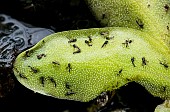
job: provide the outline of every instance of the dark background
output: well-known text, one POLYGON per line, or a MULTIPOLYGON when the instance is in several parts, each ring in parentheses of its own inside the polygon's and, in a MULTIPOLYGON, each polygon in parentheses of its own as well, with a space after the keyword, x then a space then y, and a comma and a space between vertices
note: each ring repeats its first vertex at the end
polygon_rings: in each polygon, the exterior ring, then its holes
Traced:
POLYGON ((61 31, 73 29, 79 29, 93 27, 100 27, 100 26, 93 16, 91 14, 87 6, 83 0, 1 0, 0 3, 0 12, 3 13, 7 14, 18 20, 26 22, 34 25, 38 27, 39 26, 48 28, 52 28, 56 31, 61 31))
MULTIPOLYGON (((90 28, 97 28, 101 27, 98 21, 95 20, 87 6, 83 0, 0 0, 0 13, 8 15, 18 20, 32 25, 38 27, 48 28, 53 30, 56 32, 70 30, 90 28)), ((38 111, 73 112, 86 112, 88 107, 92 109, 94 100, 90 102, 86 103, 79 102, 73 101, 62 100, 42 95, 29 90, 20 84, 15 78, 12 72, 6 73, 8 72, 4 71, 0 74, 0 104, 0 110, 9 111, 38 111)), ((103 112, 110 112, 116 109, 125 110, 128 112, 153 112, 156 105, 157 105, 163 102, 160 98, 156 98, 151 95, 141 86, 133 82, 128 85, 117 90, 116 94, 110 103, 106 107, 102 108, 103 112)), ((96 112, 98 111, 93 111, 96 112)))

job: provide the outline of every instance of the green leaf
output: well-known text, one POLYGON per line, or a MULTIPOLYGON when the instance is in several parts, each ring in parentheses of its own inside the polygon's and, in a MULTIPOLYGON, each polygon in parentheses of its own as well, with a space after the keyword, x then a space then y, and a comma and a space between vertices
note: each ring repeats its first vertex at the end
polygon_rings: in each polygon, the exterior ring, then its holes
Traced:
POLYGON ((56 33, 48 36, 39 42, 33 47, 19 54, 15 61, 13 70, 16 77, 21 84, 30 89, 36 92, 46 95, 62 99, 74 100, 76 101, 87 102, 97 97, 101 93, 107 91, 111 91, 119 88, 129 83, 129 82, 134 81, 142 85, 152 94, 159 97, 164 98, 170 98, 170 73, 169 62, 170 64, 169 49, 162 42, 155 39, 150 35, 134 29, 122 28, 114 27, 116 28, 111 28, 96 28, 80 30, 65 31, 56 33))

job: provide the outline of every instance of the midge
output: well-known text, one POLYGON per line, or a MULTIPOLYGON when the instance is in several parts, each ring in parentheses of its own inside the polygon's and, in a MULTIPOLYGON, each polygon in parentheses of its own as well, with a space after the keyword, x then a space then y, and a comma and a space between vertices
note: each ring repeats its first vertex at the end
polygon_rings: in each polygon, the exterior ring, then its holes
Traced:
POLYGON ((127 39, 127 41, 126 39, 124 43, 121 44, 125 45, 126 48, 129 47, 129 43, 130 45, 133 41, 129 39, 127 39))
POLYGON ((114 38, 114 36, 110 37, 108 36, 107 35, 106 40, 110 40, 114 38))
POLYGON ((167 69, 169 67, 167 63, 166 62, 162 62, 160 61, 161 66, 162 65, 167 69))
POLYGON ((101 47, 102 48, 108 44, 108 41, 106 40, 101 47))
POLYGON ((33 50, 26 50, 25 53, 26 58, 27 57, 31 57, 31 54, 33 54, 33 50))
POLYGON ((39 70, 33 67, 29 66, 27 67, 30 67, 33 73, 37 73, 38 71, 39 70))
POLYGON ((20 78, 27 79, 27 78, 24 74, 20 73, 19 72, 16 68, 14 68, 19 75, 20 78))
POLYGON ((102 19, 105 19, 106 15, 107 14, 102 14, 102 19))
POLYGON ((77 45, 73 44, 73 47, 77 49, 77 51, 74 51, 73 54, 80 53, 81 51, 81 50, 77 45))
POLYGON ((25 53, 26 57, 30 57, 30 51, 28 49, 25 53))
POLYGON ((39 77, 40 82, 44 88, 45 81, 45 77, 41 76, 42 77, 39 77))
POLYGON ((60 65, 61 64, 57 61, 52 61, 52 64, 56 65, 60 65))
POLYGON ((168 32, 170 29, 168 25, 167 28, 168 32))
POLYGON ((168 12, 169 8, 169 5, 167 4, 166 3, 164 7, 166 12, 168 12))
POLYGON ((121 73, 122 73, 123 69, 120 69, 117 74, 118 77, 121 73))
POLYGON ((69 72, 70 72, 72 68, 70 63, 69 62, 66 68, 69 72))
POLYGON ((56 82, 53 77, 48 76, 48 79, 53 83, 55 87, 57 86, 56 82))
POLYGON ((163 91, 165 92, 167 87, 165 86, 163 86, 163 91))
POLYGON ((26 79, 28 78, 24 75, 20 73, 19 76, 21 78, 26 79))
POLYGON ((142 57, 142 66, 148 65, 147 64, 148 62, 145 57, 142 57))
POLYGON ((135 58, 133 57, 132 56, 131 61, 132 65, 135 67, 136 67, 135 62, 134 64, 135 58))
POLYGON ((102 31, 104 32, 100 32, 100 35, 106 36, 110 34, 109 33, 108 31, 102 31))
POLYGON ((65 85, 66 89, 70 89, 71 86, 69 82, 66 82, 65 85))
POLYGON ((42 57, 46 57, 46 54, 42 53, 42 54, 37 55, 37 59, 41 59, 42 57))
POLYGON ((74 93, 71 89, 70 91, 66 92, 65 96, 69 96, 75 94, 75 91, 74 93))
POLYGON ((91 36, 88 36, 89 40, 89 42, 92 42, 92 40, 91 36))
POLYGON ((70 43, 72 43, 77 41, 77 39, 71 39, 67 42, 70 43))
POLYGON ((166 84, 164 87, 163 85, 160 91, 161 92, 165 92, 167 88, 166 84))
POLYGON ((137 19, 136 22, 139 27, 143 29, 144 27, 144 23, 141 21, 143 20, 137 19))
POLYGON ((92 43, 90 41, 86 40, 85 39, 85 43, 89 46, 92 46, 92 43))
POLYGON ((88 46, 92 46, 92 40, 91 36, 88 36, 89 40, 85 40, 85 42, 88 46))

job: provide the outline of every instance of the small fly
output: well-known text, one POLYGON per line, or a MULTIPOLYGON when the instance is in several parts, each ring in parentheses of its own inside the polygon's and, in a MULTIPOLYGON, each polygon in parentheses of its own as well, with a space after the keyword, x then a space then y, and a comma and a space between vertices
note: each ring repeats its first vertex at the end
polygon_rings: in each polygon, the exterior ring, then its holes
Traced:
POLYGON ((101 47, 102 48, 108 44, 108 41, 106 40, 101 47))
POLYGON ((67 42, 70 43, 72 43, 77 41, 77 39, 71 39, 67 42))
POLYGON ((70 63, 69 62, 66 68, 66 70, 67 68, 69 72, 70 72, 72 68, 70 63))
POLYGON ((133 58, 132 56, 131 61, 133 66, 136 67, 134 62, 135 60, 134 56, 133 58))
POLYGON ((43 88, 44 87, 45 81, 45 79, 42 75, 39 79, 41 84, 42 84, 43 88))
POLYGON ((147 64, 148 62, 145 57, 142 57, 142 66, 148 65, 147 64))
POLYGON ((82 52, 81 51, 81 50, 77 45, 73 44, 73 47, 77 49, 78 50, 72 53, 74 54, 82 52))
POLYGON ((37 73, 39 71, 33 67, 29 66, 27 67, 30 67, 33 73, 37 73))

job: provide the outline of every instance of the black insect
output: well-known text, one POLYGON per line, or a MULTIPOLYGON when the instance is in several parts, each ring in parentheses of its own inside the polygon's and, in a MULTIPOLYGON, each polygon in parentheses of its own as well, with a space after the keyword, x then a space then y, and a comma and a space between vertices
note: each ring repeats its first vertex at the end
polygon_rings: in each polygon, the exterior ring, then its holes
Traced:
POLYGON ((87 40, 85 40, 85 42, 88 46, 92 46, 91 42, 87 40))
POLYGON ((73 44, 73 47, 79 49, 80 49, 77 45, 73 44))
POLYGON ((168 12, 169 8, 169 5, 167 4, 166 3, 164 7, 166 12, 168 12))
POLYGON ((128 40, 128 42, 130 45, 133 41, 132 40, 128 40))
POLYGON ((37 54, 37 59, 41 59, 42 57, 46 57, 46 55, 44 54, 39 54, 38 56, 37 54))
POLYGON ((108 44, 108 41, 106 40, 101 47, 102 48, 108 44))
POLYGON ((66 92, 65 96, 69 96, 75 94, 75 91, 74 93, 71 89, 71 91, 66 92))
POLYGON ((127 78, 125 79, 129 82, 131 82, 131 79, 127 78))
POLYGON ((141 19, 137 19, 136 22, 139 27, 143 29, 144 28, 144 24, 141 19))
POLYGON ((28 78, 24 75, 20 73, 19 76, 24 79, 26 79, 28 78))
POLYGON ((166 89, 166 86, 163 86, 163 90, 165 93, 166 89))
POLYGON ((148 6, 147 4, 148 8, 152 5, 148 4, 148 6))
POLYGON ((124 43, 121 44, 124 44, 126 48, 129 47, 129 43, 130 45, 133 41, 129 39, 127 39, 127 41, 126 39, 124 43))
POLYGON ((61 64, 57 61, 53 61, 52 63, 56 65, 60 65, 61 64))
POLYGON ((106 40, 110 40, 114 38, 114 36, 110 37, 108 37, 107 35, 106 40))
POLYGON ((76 39, 71 39, 67 42, 69 43, 76 42, 78 40, 76 39))
POLYGON ((162 86, 161 92, 165 92, 167 88, 167 86, 162 86))
POLYGON ((66 70, 67 68, 69 72, 70 72, 72 68, 70 63, 69 62, 66 68, 66 70))
POLYGON ((133 58, 132 56, 131 61, 133 66, 136 67, 134 62, 135 60, 134 56, 133 58))
POLYGON ((120 75, 122 73, 123 69, 120 69, 117 74, 118 75, 120 75))
POLYGON ((169 67, 167 63, 166 62, 162 62, 160 61, 161 66, 162 65, 167 69, 169 67))
POLYGON ((33 73, 37 73, 38 71, 39 70, 33 67, 29 66, 27 67, 30 67, 33 73))
POLYGON ((67 82, 66 81, 65 87, 68 89, 70 89, 71 85, 67 82))
POLYGON ((88 46, 92 46, 92 38, 89 36, 88 35, 89 40, 85 40, 85 42, 88 46))
POLYGON ((30 51, 28 49, 25 53, 26 57, 30 57, 30 51))
POLYGON ((50 77, 47 78, 53 83, 55 87, 57 86, 56 81, 55 82, 54 78, 50 77))
POLYGON ((72 53, 74 54, 82 52, 81 51, 81 50, 77 45, 73 44, 73 47, 77 49, 78 50, 72 53))
POLYGON ((142 57, 142 66, 148 65, 147 64, 148 62, 145 57, 142 57))
POLYGON ((100 35, 106 36, 110 33, 106 31, 105 31, 104 32, 100 32, 100 35))
POLYGON ((117 81, 115 86, 116 88, 119 87, 119 82, 117 81))
POLYGON ((44 88, 45 81, 45 77, 41 76, 42 77, 39 77, 40 82, 44 88))
POLYGON ((105 19, 106 15, 107 14, 102 14, 102 19, 105 19))
POLYGON ((89 42, 92 42, 92 40, 91 36, 88 36, 89 40, 89 42))
POLYGON ((168 25, 167 28, 168 32, 170 29, 168 25))

